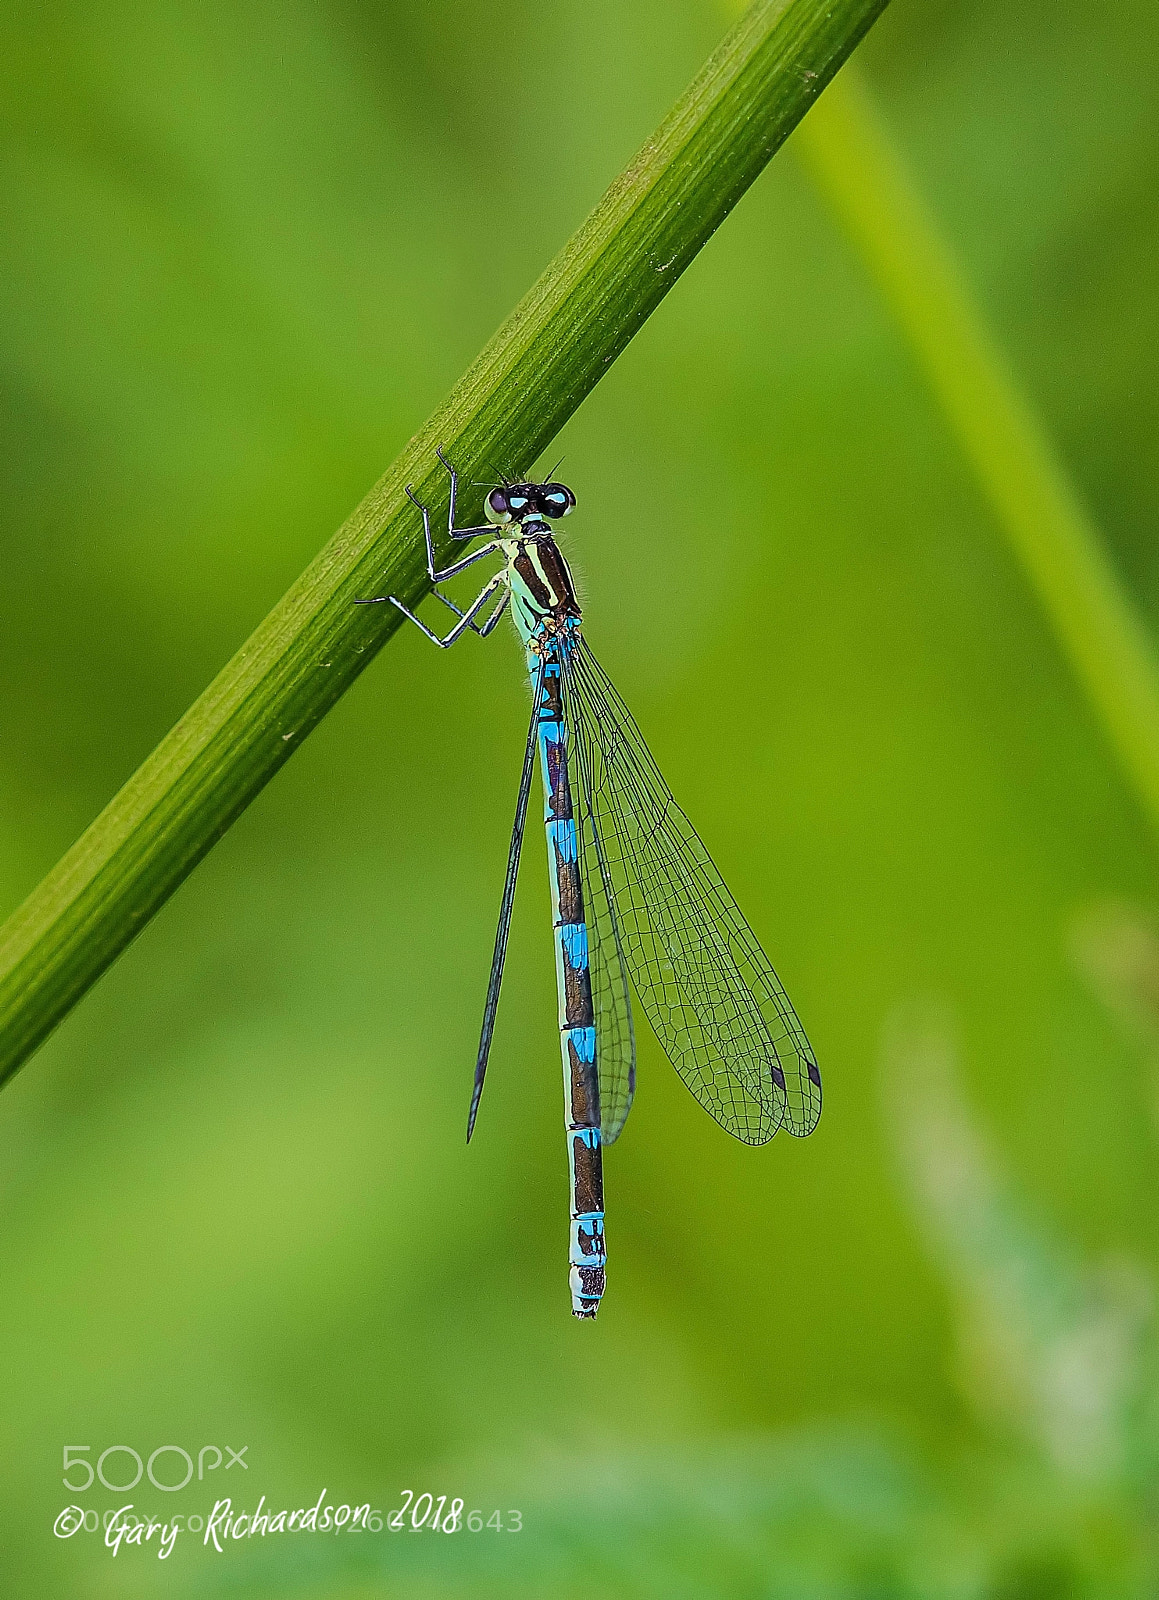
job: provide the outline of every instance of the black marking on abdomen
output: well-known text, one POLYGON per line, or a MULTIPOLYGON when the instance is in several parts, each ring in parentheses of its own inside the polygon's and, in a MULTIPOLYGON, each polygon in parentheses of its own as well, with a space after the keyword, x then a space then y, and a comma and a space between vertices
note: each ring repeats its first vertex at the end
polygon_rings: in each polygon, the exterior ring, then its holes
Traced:
POLYGON ((584 921, 584 912, 578 862, 574 856, 567 858, 561 853, 558 842, 553 842, 555 871, 558 889, 559 919, 561 924, 576 924, 584 921))
POLYGON ((577 1049, 574 1036, 569 1036, 566 1041, 570 1082, 570 1113, 572 1124, 578 1127, 599 1128, 601 1119, 598 1079, 595 1061, 585 1061, 577 1049))
POLYGON ((589 966, 575 967, 569 958, 566 939, 561 942, 564 987, 565 1027, 593 1027, 594 1019, 590 974, 589 966))
POLYGON ((548 802, 552 820, 565 820, 573 817, 566 746, 563 741, 546 738, 544 742, 549 784, 548 802))
MULTIPOLYGON (((594 1229, 590 1231, 580 1224, 577 1231, 581 1252, 587 1255, 603 1256, 607 1253, 603 1233, 594 1229)), ((580 1265, 578 1270, 582 1273, 593 1269, 580 1265)), ((594 1270, 603 1270, 598 1267, 594 1270)))
POLYGON ((602 1214, 604 1208, 602 1178, 602 1159, 600 1143, 590 1146, 582 1136, 573 1136, 574 1183, 573 1208, 575 1215, 602 1214))

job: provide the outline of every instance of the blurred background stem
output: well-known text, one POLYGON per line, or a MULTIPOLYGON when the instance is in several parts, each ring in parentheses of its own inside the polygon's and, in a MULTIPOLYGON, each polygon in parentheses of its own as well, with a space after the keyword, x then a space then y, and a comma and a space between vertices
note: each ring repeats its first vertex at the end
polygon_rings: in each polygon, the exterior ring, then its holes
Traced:
POLYGON ((1152 825, 1159 826, 1159 665, 1150 639, 1061 460, 1006 361, 855 66, 849 66, 800 129, 795 148, 818 183, 884 293, 1045 612, 1056 635, 1152 825))

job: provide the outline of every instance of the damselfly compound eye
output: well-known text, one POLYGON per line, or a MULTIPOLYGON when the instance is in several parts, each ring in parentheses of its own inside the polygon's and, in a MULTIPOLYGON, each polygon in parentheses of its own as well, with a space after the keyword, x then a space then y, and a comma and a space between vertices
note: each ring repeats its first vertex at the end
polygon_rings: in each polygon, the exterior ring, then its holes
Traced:
POLYGON ((498 523, 504 523, 511 520, 512 512, 509 506, 506 492, 502 489, 496 488, 489 493, 485 501, 485 512, 489 520, 498 523))
POLYGON ((576 503, 575 496, 564 484, 550 483, 541 487, 539 498, 542 513, 549 518, 557 519, 567 515, 574 507, 576 503))

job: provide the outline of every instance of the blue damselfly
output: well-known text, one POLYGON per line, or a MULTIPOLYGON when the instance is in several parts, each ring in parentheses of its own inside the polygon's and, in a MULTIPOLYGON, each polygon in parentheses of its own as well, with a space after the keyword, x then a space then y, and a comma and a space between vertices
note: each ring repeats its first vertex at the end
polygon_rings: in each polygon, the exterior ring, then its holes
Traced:
POLYGON ((562 482, 502 482, 486 494, 484 525, 455 528, 457 477, 440 449, 439 458, 450 474, 449 538, 464 541, 487 535, 488 543, 440 571, 436 565, 428 508, 407 490, 422 515, 428 570, 435 594, 458 618, 441 638, 392 595, 357 603, 393 603, 436 644, 446 649, 468 630, 487 637, 509 606, 522 641, 533 688, 532 709, 468 1119, 467 1140, 474 1128, 492 1040, 536 752, 542 774, 554 925, 571 1189, 570 1278, 573 1312, 594 1318, 606 1283, 602 1149, 620 1135, 635 1089, 635 1046, 629 985, 667 1053, 696 1099, 730 1134, 751 1145, 765 1144, 782 1126, 800 1137, 812 1131, 821 1111, 820 1075, 807 1037, 775 973, 703 845, 666 786, 634 722, 585 640, 572 576, 550 526, 575 508, 575 496, 562 482), (490 554, 505 562, 464 611, 437 586, 490 554))

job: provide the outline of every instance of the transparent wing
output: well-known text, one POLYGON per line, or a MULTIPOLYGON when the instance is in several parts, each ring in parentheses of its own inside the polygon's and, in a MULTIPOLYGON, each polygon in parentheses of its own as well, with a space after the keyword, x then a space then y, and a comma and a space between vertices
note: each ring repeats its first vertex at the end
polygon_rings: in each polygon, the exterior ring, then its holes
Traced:
POLYGON ((592 939, 592 945, 615 944, 644 1012, 685 1083, 708 1112, 735 1137, 751 1145, 768 1142, 782 1125, 798 1136, 812 1132, 821 1111, 821 1085, 814 1054, 785 991, 700 840, 668 790, 629 712, 579 632, 572 632, 562 652, 565 714, 574 747, 577 792, 614 939, 592 939))
POLYGON ((596 1063, 599 1082, 602 1142, 609 1145, 619 1136, 631 1107, 635 1086, 635 1043, 626 963, 615 911, 611 877, 582 782, 572 782, 572 801, 577 843, 577 855, 588 935, 589 961, 596 1040, 596 1063))
POLYGON ((481 1099, 495 1024, 507 948, 518 873, 525 830, 536 748, 536 730, 543 678, 542 663, 534 687, 532 713, 517 799, 517 803, 485 1006, 467 1127, 467 1143, 471 1139, 481 1099))

